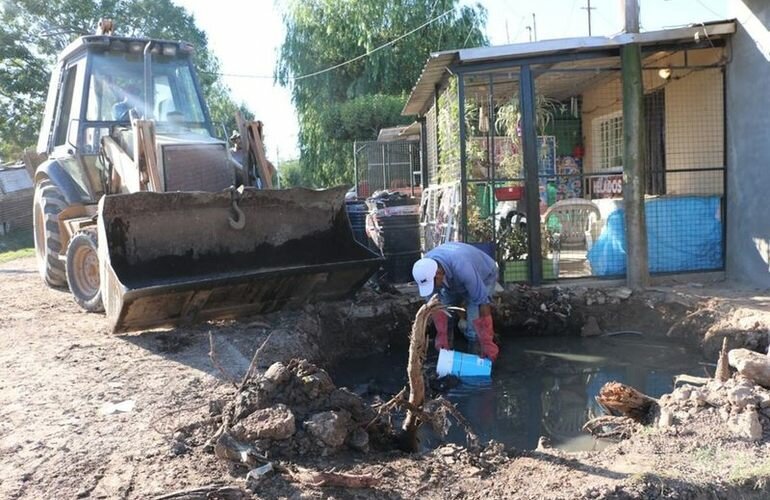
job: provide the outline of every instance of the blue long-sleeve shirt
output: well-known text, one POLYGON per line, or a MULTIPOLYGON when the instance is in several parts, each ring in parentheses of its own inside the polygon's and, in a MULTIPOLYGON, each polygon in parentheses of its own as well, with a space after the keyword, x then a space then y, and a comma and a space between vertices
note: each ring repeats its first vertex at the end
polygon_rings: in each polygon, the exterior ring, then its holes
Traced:
POLYGON ((425 254, 425 257, 436 260, 446 272, 443 285, 451 293, 465 296, 467 302, 473 304, 482 304, 489 303, 489 291, 496 283, 498 276, 498 271, 495 261, 484 252, 468 244, 457 242, 450 242, 436 247, 425 254))

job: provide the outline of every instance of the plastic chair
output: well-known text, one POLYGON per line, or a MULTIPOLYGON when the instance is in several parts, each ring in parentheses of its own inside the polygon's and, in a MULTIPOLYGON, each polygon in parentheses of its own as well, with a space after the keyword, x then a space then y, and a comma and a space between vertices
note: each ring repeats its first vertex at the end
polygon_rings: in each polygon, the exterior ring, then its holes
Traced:
POLYGON ((558 234, 558 248, 584 248, 588 250, 593 241, 591 230, 592 225, 601 219, 601 214, 598 206, 589 200, 578 198, 574 198, 559 201, 547 209, 543 217, 545 228, 549 228, 556 224, 551 219, 558 221, 558 230, 552 231, 558 234))

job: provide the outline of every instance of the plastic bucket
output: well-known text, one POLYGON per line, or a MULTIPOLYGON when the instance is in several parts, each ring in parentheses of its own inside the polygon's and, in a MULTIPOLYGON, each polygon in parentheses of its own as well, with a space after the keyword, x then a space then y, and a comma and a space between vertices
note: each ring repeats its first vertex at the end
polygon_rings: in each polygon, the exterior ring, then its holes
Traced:
POLYGON ((475 355, 449 350, 442 349, 439 354, 437 365, 437 374, 441 377, 448 375, 453 375, 462 378, 487 378, 491 377, 492 362, 488 360, 475 355))

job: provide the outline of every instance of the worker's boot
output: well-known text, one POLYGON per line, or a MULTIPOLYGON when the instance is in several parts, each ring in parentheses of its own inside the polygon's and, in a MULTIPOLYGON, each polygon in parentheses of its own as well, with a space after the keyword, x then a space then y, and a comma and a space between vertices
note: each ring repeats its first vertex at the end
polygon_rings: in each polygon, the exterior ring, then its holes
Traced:
POLYGON ((473 323, 477 336, 480 349, 480 356, 489 359, 493 362, 495 361, 499 352, 499 348, 494 341, 494 334, 492 316, 482 316, 474 320, 473 323))
POLYGON ((439 351, 442 349, 451 349, 451 341, 449 333, 450 318, 444 310, 433 311, 431 315, 436 329, 436 335, 434 343, 436 350, 439 351))

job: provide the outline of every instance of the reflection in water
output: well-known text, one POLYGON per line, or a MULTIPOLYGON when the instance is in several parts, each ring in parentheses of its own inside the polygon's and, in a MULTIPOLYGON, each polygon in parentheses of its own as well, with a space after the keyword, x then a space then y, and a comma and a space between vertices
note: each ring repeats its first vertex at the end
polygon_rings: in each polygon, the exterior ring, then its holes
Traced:
MULTIPOLYGON (((484 384, 464 383, 448 392, 447 396, 465 416, 483 441, 493 439, 521 449, 535 449, 540 435, 549 437, 553 445, 573 450, 595 448, 597 444, 580 430, 588 419, 603 414, 594 397, 605 383, 613 380, 629 384, 654 397, 670 391, 673 376, 682 373, 702 375, 697 348, 663 338, 648 339, 636 336, 618 336, 607 338, 513 338, 505 343, 493 371, 493 380, 484 384)), ((405 371, 406 353, 400 352, 347 363, 332 373, 338 384, 353 386, 374 379, 381 387, 394 387, 393 393, 406 383, 405 371)), ((453 427, 447 440, 463 443, 465 437, 460 429, 453 427)), ((425 435, 424 440, 427 446, 437 443, 436 437, 425 435)))

